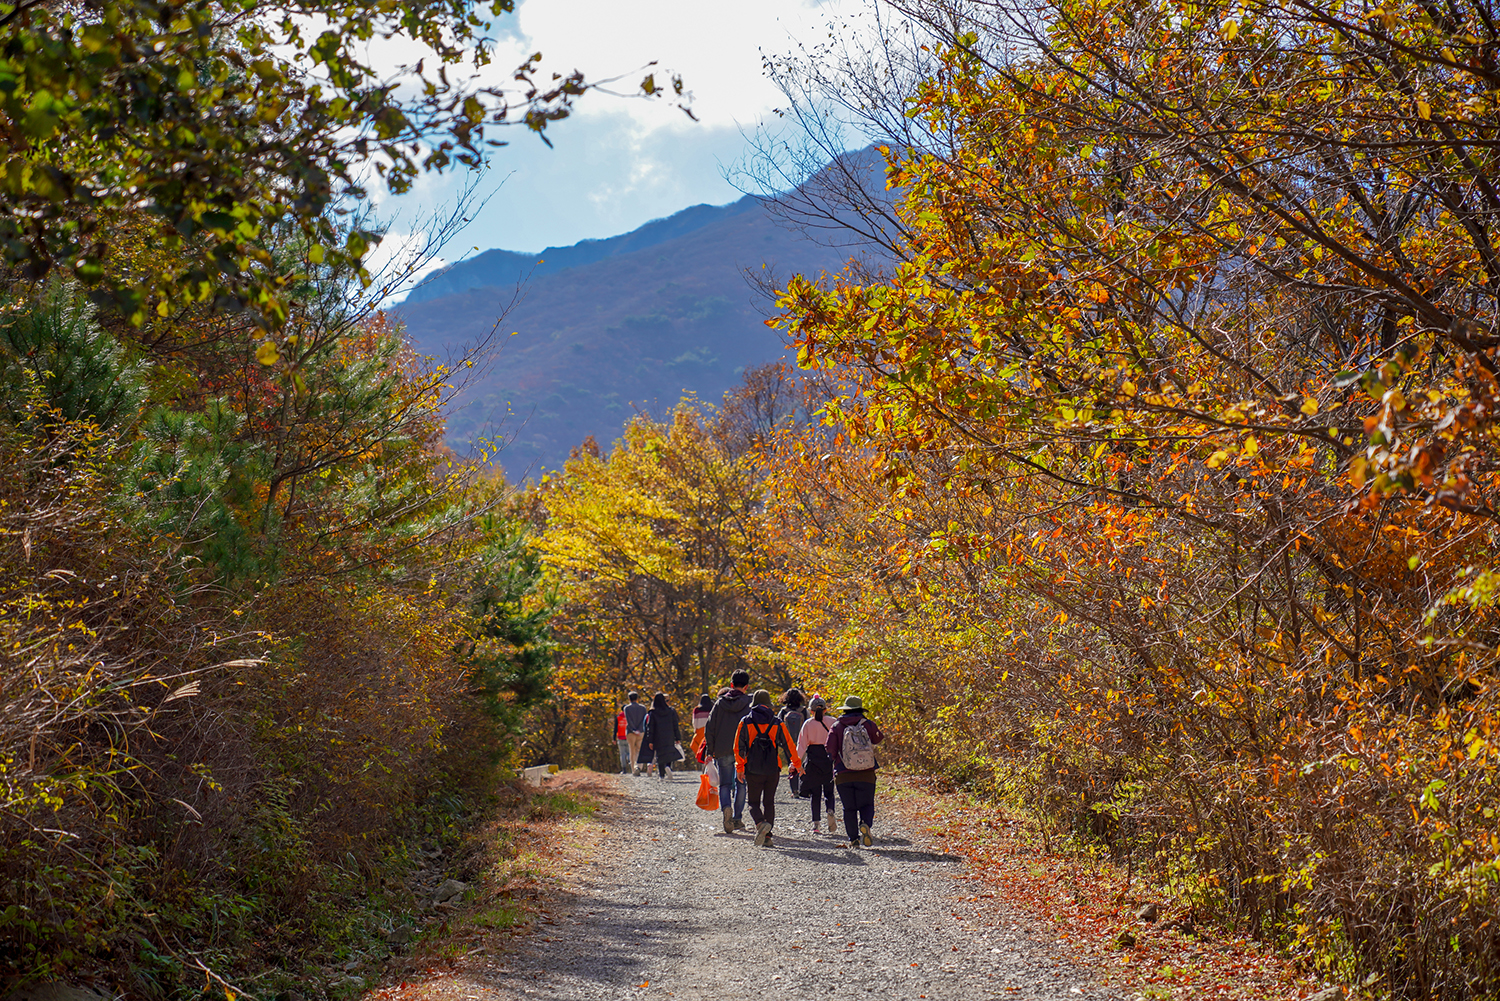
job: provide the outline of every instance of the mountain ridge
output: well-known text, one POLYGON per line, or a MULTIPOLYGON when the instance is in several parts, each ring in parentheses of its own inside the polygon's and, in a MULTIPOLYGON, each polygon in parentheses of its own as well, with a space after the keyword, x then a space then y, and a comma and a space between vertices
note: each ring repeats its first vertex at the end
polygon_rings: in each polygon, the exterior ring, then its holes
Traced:
POLYGON ((757 207, 759 200, 749 195, 720 207, 701 203, 646 223, 626 233, 607 238, 587 239, 568 246, 547 248, 536 254, 494 248, 440 269, 425 278, 406 296, 401 305, 416 304, 484 287, 506 287, 573 267, 585 266, 612 256, 649 248, 685 235, 719 220, 757 207))
MULTIPOLYGON (((660 413, 689 394, 714 403, 741 381, 745 370, 784 358, 787 344, 765 321, 776 308, 764 290, 781 286, 789 274, 816 276, 843 271, 859 248, 852 239, 830 246, 795 224, 796 212, 772 213, 782 202, 747 196, 725 206, 693 206, 621 235, 530 255, 496 249, 454 265, 426 285, 427 297, 413 295, 394 309, 419 353, 450 358, 461 346, 500 342, 491 363, 458 391, 449 413, 449 442, 460 450, 479 441, 508 441, 500 460, 512 479, 561 466, 572 449, 590 435, 607 446, 637 409, 660 413)), ((823 169, 842 178, 880 179, 885 206, 883 160, 867 149, 823 169)))

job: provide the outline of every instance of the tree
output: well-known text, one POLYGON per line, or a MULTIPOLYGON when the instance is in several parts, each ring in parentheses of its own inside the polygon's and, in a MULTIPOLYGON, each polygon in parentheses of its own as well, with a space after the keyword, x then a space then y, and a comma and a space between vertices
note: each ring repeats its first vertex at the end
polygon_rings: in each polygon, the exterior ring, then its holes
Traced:
MULTIPOLYGON (((90 287, 95 301, 136 323, 200 305, 244 313, 263 329, 279 329, 286 320, 288 287, 308 268, 327 261, 364 273, 362 261, 378 235, 361 227, 340 230, 336 212, 362 196, 366 171, 399 193, 423 170, 481 166, 495 127, 516 122, 541 135, 591 86, 579 72, 544 79, 537 54, 515 70, 512 87, 471 88, 450 81, 450 69, 468 61, 476 71, 490 61, 489 19, 512 12, 512 0, 475 5, 461 0, 320 0, 312 3, 188 0, 88 0, 70 4, 17 0, 0 6, 0 124, 6 147, 0 176, 0 235, 5 263, 32 280, 59 266, 90 287), (398 36, 423 44, 432 55, 388 80, 363 54, 367 42, 398 36), (143 270, 110 254, 122 233, 134 229, 161 252, 165 268, 143 270), (272 244, 278 237, 298 246, 294 258, 279 257, 272 244)), ((641 87, 646 96, 683 96, 681 80, 662 87, 648 74, 641 87)), ((263 358, 274 362, 277 344, 266 340, 263 358)))
POLYGON ((677 406, 663 423, 642 415, 634 419, 609 457, 579 450, 561 476, 548 478, 538 487, 547 525, 536 541, 567 612, 559 621, 568 654, 596 663, 604 672, 599 691, 630 685, 659 688, 677 696, 695 695, 749 662, 756 642, 774 622, 774 611, 762 607, 751 588, 752 567, 756 560, 756 475, 747 455, 724 451, 714 433, 714 414, 691 400, 677 406))

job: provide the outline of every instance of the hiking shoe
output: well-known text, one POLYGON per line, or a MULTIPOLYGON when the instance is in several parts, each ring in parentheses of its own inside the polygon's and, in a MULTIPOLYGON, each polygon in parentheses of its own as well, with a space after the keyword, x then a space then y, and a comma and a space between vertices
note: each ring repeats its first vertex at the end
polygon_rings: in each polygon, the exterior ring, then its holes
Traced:
POLYGON ((820 823, 815 821, 812 825, 811 830, 812 834, 816 835, 821 833, 820 828, 820 823))
POLYGON ((848 842, 848 850, 853 851, 857 851, 859 847, 859 842, 856 840, 848 842))
POLYGON ((733 830, 743 830, 747 828, 742 818, 736 817, 733 821, 733 830))
POLYGON ((727 834, 732 833, 735 828, 731 807, 726 807, 722 809, 723 830, 727 834))
POLYGON ((769 830, 764 837, 763 847, 773 847, 772 838, 772 834, 769 830))
POLYGON ((869 825, 861 823, 859 826, 860 838, 864 846, 868 847, 874 844, 869 825))
POLYGON ((667 780, 671 780, 672 776, 672 769, 669 767, 664 770, 663 778, 667 780))
POLYGON ((764 846, 765 843, 771 829, 771 825, 767 822, 763 821, 757 824, 756 829, 755 842, 757 846, 764 846))

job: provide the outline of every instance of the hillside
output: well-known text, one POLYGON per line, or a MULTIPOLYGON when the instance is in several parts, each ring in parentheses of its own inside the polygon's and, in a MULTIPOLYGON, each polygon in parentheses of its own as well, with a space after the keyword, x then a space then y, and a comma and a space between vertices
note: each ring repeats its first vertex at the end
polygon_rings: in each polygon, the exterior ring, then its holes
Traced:
POLYGON ((850 248, 825 246, 773 218, 759 199, 747 197, 725 207, 696 206, 623 235, 529 255, 493 250, 437 274, 397 309, 419 351, 440 358, 489 336, 499 320, 498 353, 487 370, 462 392, 450 420, 450 440, 459 448, 481 436, 513 438, 501 460, 514 480, 562 465, 572 447, 591 434, 607 447, 636 408, 660 411, 690 392, 713 401, 738 382, 744 369, 779 359, 785 350, 780 335, 763 322, 775 305, 755 287, 746 272, 782 276, 841 271, 850 248))
POLYGON ((405 297, 405 304, 416 304, 484 287, 511 287, 522 281, 532 280, 570 268, 586 265, 614 256, 652 247, 741 213, 757 211, 761 207, 756 199, 747 197, 723 207, 702 204, 685 209, 666 218, 651 221, 628 233, 610 238, 585 240, 567 247, 550 247, 538 254, 492 249, 435 272, 423 281, 405 297))

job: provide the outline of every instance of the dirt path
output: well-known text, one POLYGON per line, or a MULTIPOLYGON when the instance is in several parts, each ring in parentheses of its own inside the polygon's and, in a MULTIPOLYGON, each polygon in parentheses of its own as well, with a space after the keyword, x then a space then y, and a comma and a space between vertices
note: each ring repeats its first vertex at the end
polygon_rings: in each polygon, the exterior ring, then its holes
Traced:
POLYGON ((1099 999, 1119 997, 1091 985, 1088 973, 1059 960, 1051 932, 1031 920, 991 905, 982 910, 962 902, 972 891, 963 860, 923 844, 886 814, 876 818, 876 845, 853 853, 840 838, 810 834, 808 804, 780 789, 775 847, 756 849, 749 831, 725 836, 718 815, 695 807, 696 774, 665 781, 623 777, 618 809, 589 829, 599 836, 588 857, 572 860, 540 926, 503 949, 481 949, 462 959, 454 971, 403 987, 389 985, 372 996, 409 998, 598 999, 689 997, 706 1001, 780 995, 790 998, 861 995, 886 999, 1099 999))

